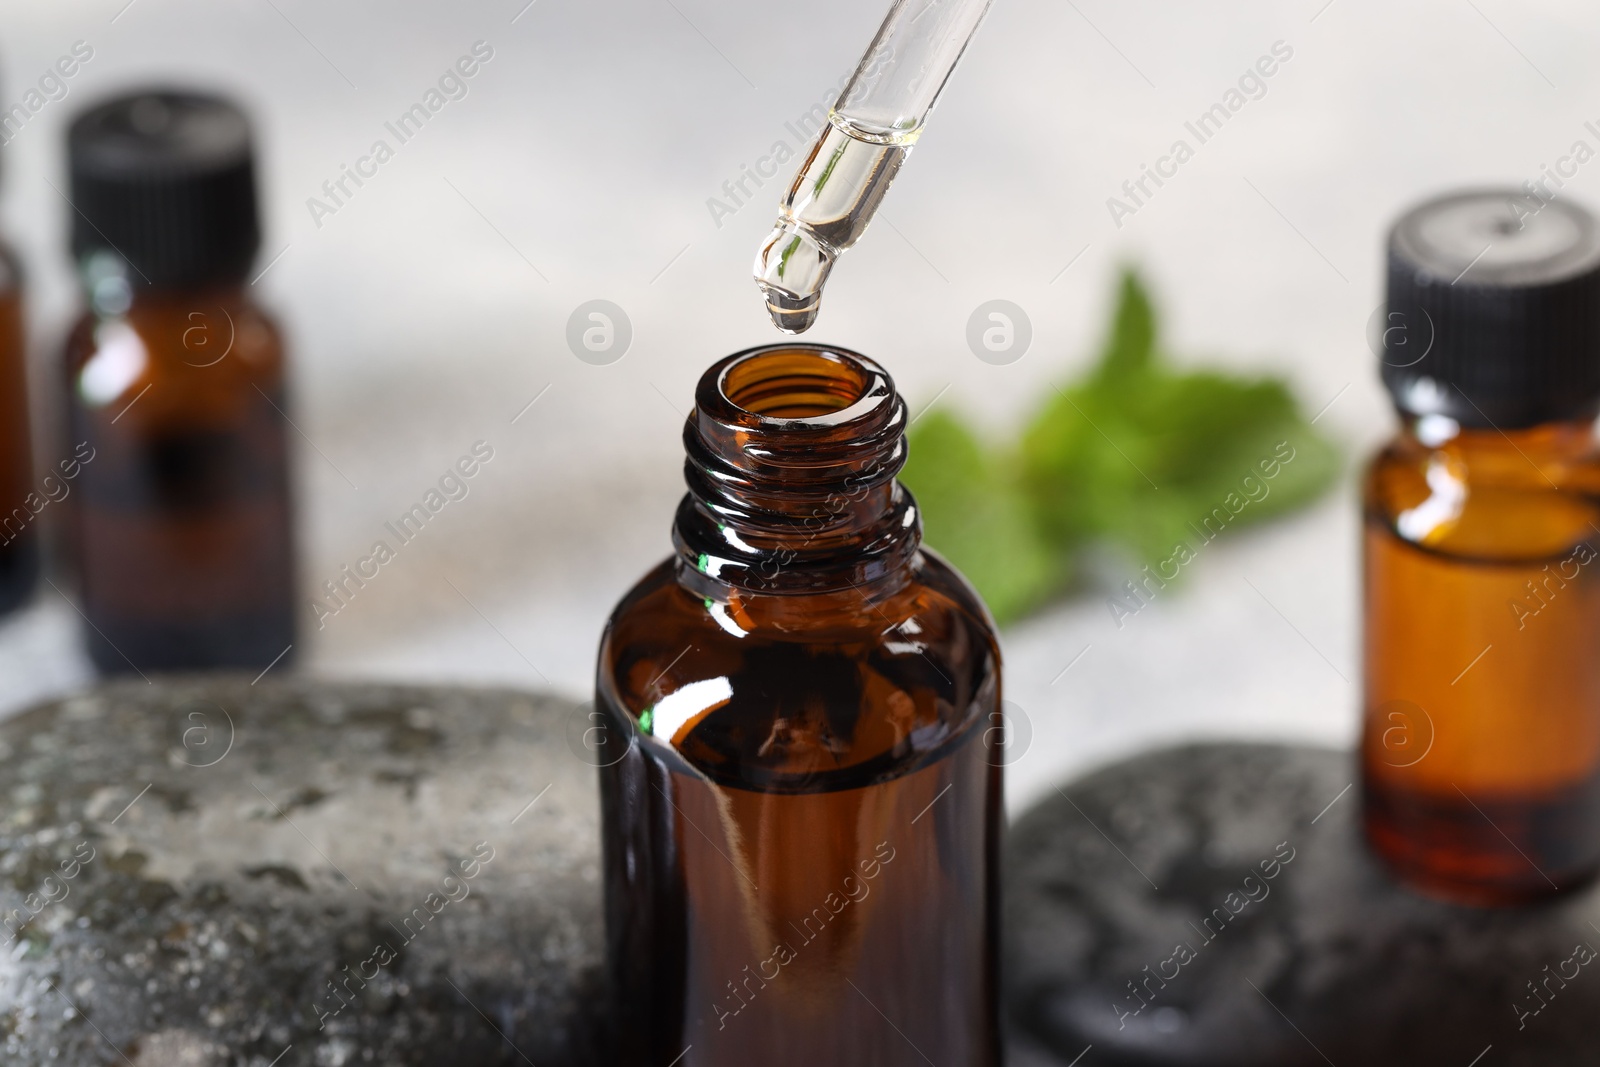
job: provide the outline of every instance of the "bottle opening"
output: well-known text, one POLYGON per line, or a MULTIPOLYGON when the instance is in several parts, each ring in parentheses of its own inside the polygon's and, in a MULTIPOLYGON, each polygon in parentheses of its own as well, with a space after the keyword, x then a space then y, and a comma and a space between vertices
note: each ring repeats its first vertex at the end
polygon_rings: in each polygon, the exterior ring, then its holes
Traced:
POLYGON ((813 468, 826 463, 856 463, 863 454, 900 452, 906 411, 887 373, 874 360, 846 349, 812 344, 788 343, 745 350, 718 362, 703 375, 696 391, 696 410, 690 417, 691 429, 730 464, 748 469, 774 463, 787 468, 813 468))
POLYGON ((753 352, 726 367, 719 385, 723 396, 735 407, 768 420, 816 420, 845 411, 865 399, 871 390, 873 375, 860 362, 840 353, 815 347, 777 346, 753 352))
POLYGON ((752 592, 817 592, 868 586, 892 576, 900 581, 919 543, 913 502, 893 481, 905 458, 906 407, 886 372, 870 358, 844 349, 788 342, 735 353, 713 366, 701 378, 684 435, 688 494, 678 514, 673 535, 688 575, 705 579, 705 595, 712 595, 711 580, 752 592))

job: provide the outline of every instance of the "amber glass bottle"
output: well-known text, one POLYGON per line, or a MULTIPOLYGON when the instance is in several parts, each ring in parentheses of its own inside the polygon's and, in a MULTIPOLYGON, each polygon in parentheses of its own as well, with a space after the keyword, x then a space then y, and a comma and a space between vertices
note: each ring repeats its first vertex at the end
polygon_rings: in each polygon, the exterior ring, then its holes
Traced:
POLYGON ((71 443, 93 451, 70 498, 71 540, 92 658, 105 671, 267 667, 293 644, 293 578, 282 349, 275 324, 252 301, 245 280, 259 244, 251 139, 244 115, 224 100, 184 93, 146 92, 114 99, 78 117, 69 134, 74 212, 73 243, 89 307, 70 332, 64 352, 71 443))
POLYGON ((1475 192, 1432 200, 1401 218, 1390 238, 1388 300, 1380 350, 1383 375, 1403 419, 1403 430, 1371 463, 1365 485, 1365 726, 1362 753, 1366 829, 1372 845, 1402 877, 1425 891, 1468 903, 1515 904, 1573 888, 1600 869, 1600 450, 1592 428, 1600 402, 1600 233, 1592 216, 1565 200, 1537 206, 1514 192, 1475 192))
POLYGON ((21 268, 11 250, 0 243, 0 613, 11 611, 29 598, 37 580, 39 534, 34 525, 36 513, 44 507, 32 484, 32 476, 21 268))
POLYGON ((999 1067, 995 964, 1001 760, 991 742, 1000 700, 999 651, 987 612, 968 584, 938 557, 922 549, 914 500, 894 479, 904 460, 905 407, 882 368, 857 353, 790 343, 748 351, 720 361, 702 377, 684 435, 688 487, 673 528, 677 553, 646 576, 617 606, 602 639, 596 685, 602 796, 609 972, 617 1007, 618 1062, 631 1067, 923 1065, 927 1062, 999 1067))

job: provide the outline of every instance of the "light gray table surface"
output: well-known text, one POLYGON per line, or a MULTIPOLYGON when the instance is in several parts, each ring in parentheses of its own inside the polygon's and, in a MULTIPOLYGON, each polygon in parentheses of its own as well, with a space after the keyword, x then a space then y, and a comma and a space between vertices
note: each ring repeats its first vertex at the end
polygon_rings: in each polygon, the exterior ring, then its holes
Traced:
MULTIPOLYGON (((669 0, 315 4, 305 0, 103 0, 45 5, 0 1, 0 98, 8 107, 78 40, 95 54, 0 152, 0 220, 32 267, 36 381, 46 410, 57 341, 72 310, 61 137, 73 110, 102 93, 151 79, 230 87, 258 119, 267 225, 257 288, 291 335, 306 630, 300 668, 315 675, 587 689, 601 621, 626 585, 663 554, 680 479, 679 431, 700 369, 727 352, 774 339, 747 274, 779 192, 775 178, 729 216, 707 204, 777 144, 854 62, 879 17, 879 5, 829 0, 805 5, 669 0), (310 600, 478 440, 492 444, 496 459, 344 610, 317 629, 310 600), (494 51, 467 87, 333 214, 315 218, 308 203, 479 40, 494 51), (564 338, 574 308, 599 297, 623 307, 635 334, 625 357, 606 367, 579 362, 564 338)), ((1159 296, 1166 338, 1178 356, 1285 375, 1356 462, 1391 422, 1363 333, 1379 298, 1382 233, 1404 205, 1444 186, 1535 179, 1581 139, 1598 149, 1600 9, 1572 1, 1198 3, 999 0, 873 229, 839 269, 814 337, 865 350, 888 365, 915 410, 939 396, 1003 434, 1091 356, 1118 263, 1139 262, 1159 296), (992 297, 1021 304, 1035 330, 1031 351, 1008 367, 979 362, 964 341, 968 315, 992 297), (1294 53, 1204 145, 1185 129, 1280 40, 1294 53), (1184 137, 1196 152, 1137 212, 1114 223, 1106 201, 1184 137)), ((1288 521, 1208 547, 1186 584, 1118 628, 1100 596, 1075 600, 1006 632, 1007 694, 1028 716, 1034 739, 1009 776, 1013 804, 1042 795, 1059 776, 1147 745, 1201 735, 1351 741, 1357 707, 1357 510, 1349 477, 1327 502, 1288 521)), ((34 608, 0 625, 6 710, 86 681, 71 609, 47 586, 34 608)), ((1561 195, 1595 196, 1600 162, 1582 166, 1561 195)))

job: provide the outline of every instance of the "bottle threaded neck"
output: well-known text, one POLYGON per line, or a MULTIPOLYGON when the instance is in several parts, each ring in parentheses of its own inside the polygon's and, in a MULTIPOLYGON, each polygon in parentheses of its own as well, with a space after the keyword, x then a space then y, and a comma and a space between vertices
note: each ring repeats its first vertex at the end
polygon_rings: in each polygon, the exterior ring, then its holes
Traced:
POLYGON ((830 346, 788 343, 751 349, 720 360, 702 376, 684 433, 686 494, 675 517, 674 540, 686 573, 696 575, 695 586, 708 582, 756 593, 808 593, 864 587, 907 571, 920 543, 920 526, 912 497, 894 479, 905 460, 906 408, 886 371, 865 356, 830 346))

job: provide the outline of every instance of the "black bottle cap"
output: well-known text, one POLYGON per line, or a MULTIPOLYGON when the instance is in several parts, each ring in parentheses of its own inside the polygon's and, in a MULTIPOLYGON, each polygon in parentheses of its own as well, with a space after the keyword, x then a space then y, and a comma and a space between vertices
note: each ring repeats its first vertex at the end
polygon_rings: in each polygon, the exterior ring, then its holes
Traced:
POLYGON ((114 252, 130 265, 130 281, 165 288, 237 280, 247 274, 260 243, 250 126, 242 110, 221 98, 179 90, 153 90, 118 96, 88 110, 74 121, 67 135, 73 209, 72 252, 81 264, 97 253, 114 252))
POLYGON ((1375 316, 1373 346, 1380 358, 1382 379, 1401 410, 1415 415, 1440 414, 1472 427, 1523 428, 1549 421, 1594 418, 1600 410, 1600 229, 1591 213, 1563 198, 1546 201, 1512 189, 1455 192, 1423 203, 1403 215, 1391 230, 1388 243, 1387 304, 1380 322, 1375 316))

